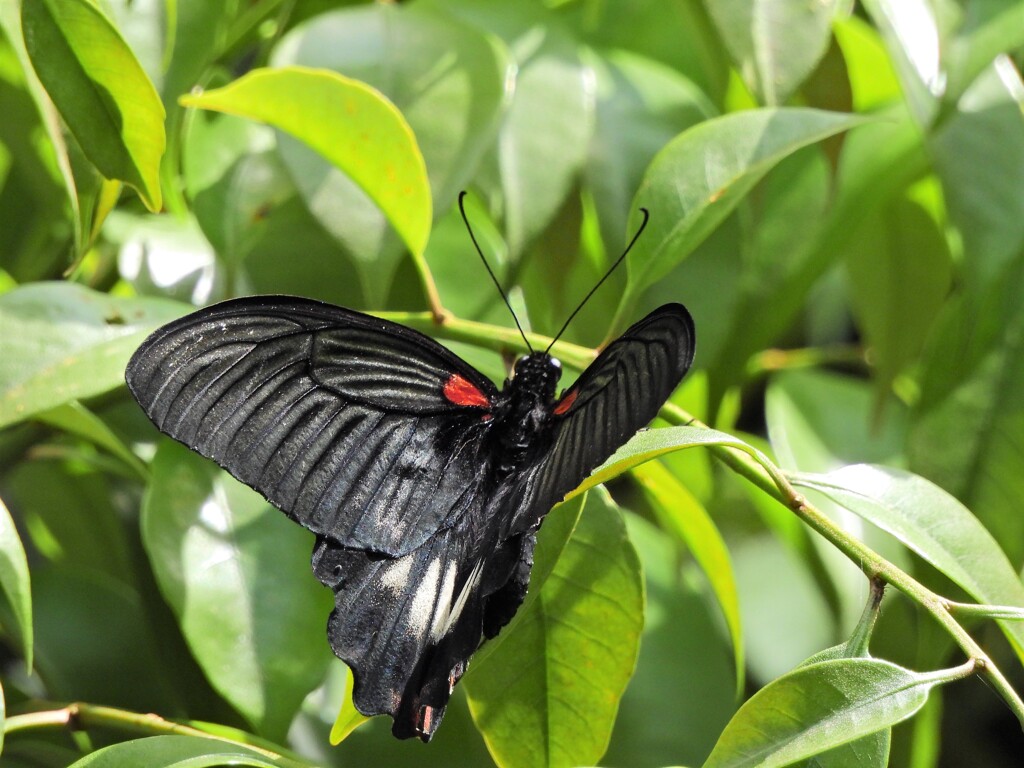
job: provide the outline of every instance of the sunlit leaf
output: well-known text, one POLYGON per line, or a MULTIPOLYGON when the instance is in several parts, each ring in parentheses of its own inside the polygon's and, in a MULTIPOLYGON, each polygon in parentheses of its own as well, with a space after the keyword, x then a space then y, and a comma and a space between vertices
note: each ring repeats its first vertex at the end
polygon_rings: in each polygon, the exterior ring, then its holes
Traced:
POLYGON ((740 439, 726 433, 704 427, 679 426, 640 431, 618 450, 575 489, 565 496, 570 499, 581 493, 626 471, 664 454, 683 449, 700 446, 724 446, 738 449, 754 457, 760 462, 768 462, 767 457, 757 449, 740 439))
POLYGON ((146 479, 148 475, 146 467, 114 432, 107 426, 105 422, 77 401, 72 401, 40 413, 35 416, 37 420, 64 431, 84 438, 103 448, 119 459, 139 477, 146 479))
POLYGON ((932 687, 957 677, 959 670, 928 673, 915 673, 888 662, 871 659, 839 659, 800 667, 767 685, 745 703, 724 731, 703 768, 778 768, 862 737, 907 719, 923 706, 932 687))
MULTIPOLYGON (((0 500, 0 586, 11 608, 17 624, 17 632, 20 639, 21 651, 25 659, 27 668, 31 669, 33 662, 33 634, 32 601, 30 575, 25 551, 13 520, 2 500, 0 500)), ((2 706, 2 695, 0 695, 0 706, 2 706)))
POLYGON ((183 314, 187 306, 159 299, 131 299, 109 296, 72 283, 37 283, 19 287, 0 296, 0 361, 0 427, 7 426, 68 402, 101 394, 122 385, 127 361, 148 334, 159 325, 183 314))
POLYGON ((354 680, 351 670, 345 667, 345 693, 341 708, 331 728, 329 737, 332 745, 340 744, 358 727, 370 719, 358 711, 353 702, 353 686, 354 680))
MULTIPOLYGON (((798 474, 792 479, 795 484, 818 490, 875 525, 892 534, 980 602, 1024 607, 1024 586, 1007 558, 991 535, 961 503, 937 486, 912 473, 887 467, 861 464, 848 466, 823 475, 798 474)), ((1017 622, 1001 621, 1004 630, 1024 659, 1024 626, 1017 622)))
MULTIPOLYGON (((433 8, 422 2, 408 5, 372 4, 338 9, 318 15, 292 29, 275 49, 271 61, 273 66, 296 65, 325 68, 366 83, 382 92, 408 120, 426 165, 436 215, 444 211, 469 184, 484 153, 493 140, 507 97, 505 88, 514 70, 500 41, 452 17, 445 7, 433 8)), ((352 181, 308 149, 284 136, 277 149, 307 206, 320 223, 349 252, 359 271, 368 303, 382 304, 403 256, 403 249, 383 216, 352 181)))
POLYGON ((161 589, 175 613, 189 647, 213 686, 259 730, 273 738, 282 738, 302 699, 323 677, 330 654, 324 636, 331 595, 310 576, 307 565, 312 539, 255 493, 220 470, 217 466, 168 440, 161 444, 152 466, 153 478, 143 503, 142 520, 143 541, 161 589))
POLYGON ((22 3, 22 25, 26 47, 37 75, 87 157, 106 178, 121 180, 135 188, 148 208, 154 211, 161 209, 159 166, 165 147, 164 110, 156 90, 119 32, 93 3, 86 0, 38 0, 22 3))
POLYGON ((218 739, 195 736, 176 735, 172 736, 156 736, 128 741, 102 748, 73 763, 69 768, 137 768, 144 765, 148 768, 210 768, 227 765, 250 766, 257 768, 279 768, 286 765, 292 768, 304 765, 313 765, 290 760, 278 759, 272 754, 218 739))
POLYGON ((181 98, 183 105, 235 114, 264 122, 287 132, 307 144, 348 175, 380 207, 413 254, 421 254, 429 236, 432 206, 425 165, 411 130, 401 113, 377 91, 358 81, 328 71, 299 67, 254 70, 227 86, 181 98))
POLYGON ((654 159, 634 200, 633 227, 639 220, 638 208, 645 207, 651 211, 650 225, 628 259, 629 275, 624 306, 644 288, 663 277, 695 248, 735 207, 771 167, 800 148, 865 122, 864 118, 852 115, 797 108, 746 110, 706 121, 686 131, 666 146, 654 159))
POLYGON ((535 556, 538 566, 552 569, 536 597, 501 634, 504 639, 484 661, 475 660, 465 684, 473 717, 498 765, 505 766, 587 765, 597 763, 607 746, 619 701, 635 665, 643 619, 643 586, 637 556, 627 536, 619 514, 606 495, 592 493, 577 526, 552 568, 552 554, 540 545, 535 556))
POLYGON ((682 542, 700 566, 714 593, 725 620, 732 645, 738 698, 742 693, 745 673, 744 642, 741 625, 738 592, 728 551, 720 532, 702 505, 662 466, 656 462, 649 462, 634 469, 634 476, 652 500, 661 526, 682 542))
POLYGON ((707 3, 709 13, 746 82, 767 106, 783 104, 810 73, 826 51, 831 32, 831 20, 841 2, 837 0, 810 3, 800 0, 713 0, 707 3))

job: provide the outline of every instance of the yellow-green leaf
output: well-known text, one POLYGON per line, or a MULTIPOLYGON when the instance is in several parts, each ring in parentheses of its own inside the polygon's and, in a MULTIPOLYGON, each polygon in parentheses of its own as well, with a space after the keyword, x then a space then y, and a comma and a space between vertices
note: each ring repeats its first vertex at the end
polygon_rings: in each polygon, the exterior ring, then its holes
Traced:
POLYGON ((22 4, 22 25, 26 48, 36 74, 87 157, 105 178, 120 180, 134 187, 150 211, 158 211, 162 204, 159 176, 160 161, 165 149, 164 109, 158 94, 128 45, 110 21, 88 0, 34 0, 22 4))
POLYGON ((428 239, 432 217, 432 202, 425 164, 411 129, 401 113, 379 92, 365 84, 330 71, 299 67, 254 70, 228 86, 181 98, 181 104, 241 116, 267 123, 294 136, 308 145, 349 176, 381 209, 413 254, 421 255, 428 239))

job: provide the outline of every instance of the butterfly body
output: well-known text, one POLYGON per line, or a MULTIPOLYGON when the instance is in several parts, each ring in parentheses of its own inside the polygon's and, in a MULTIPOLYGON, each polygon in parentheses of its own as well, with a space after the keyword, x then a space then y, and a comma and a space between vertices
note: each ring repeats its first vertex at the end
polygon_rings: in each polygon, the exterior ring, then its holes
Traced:
POLYGON ((695 349, 692 319, 680 304, 660 307, 612 342, 566 391, 556 398, 561 366, 546 352, 523 356, 502 390, 439 343, 409 328, 346 309, 304 299, 271 296, 238 299, 205 308, 157 330, 134 355, 125 374, 131 392, 160 430, 215 461, 317 536, 311 565, 316 577, 336 594, 327 634, 334 652, 354 670, 354 704, 365 714, 392 714, 395 736, 429 739, 441 721, 449 696, 477 648, 512 619, 527 593, 537 530, 547 512, 638 429, 648 423, 688 369, 695 349))
POLYGON ((555 405, 554 392, 561 373, 561 367, 557 360, 545 353, 534 353, 517 360, 513 378, 507 381, 495 404, 490 425, 494 432, 499 475, 517 471, 543 455, 548 442, 545 438, 552 419, 555 405))

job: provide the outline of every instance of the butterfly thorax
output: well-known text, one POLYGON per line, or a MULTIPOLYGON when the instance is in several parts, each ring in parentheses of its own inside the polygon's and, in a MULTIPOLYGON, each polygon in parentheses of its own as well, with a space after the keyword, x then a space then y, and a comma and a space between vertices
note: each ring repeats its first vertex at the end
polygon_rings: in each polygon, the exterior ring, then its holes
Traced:
POLYGON ((507 398, 496 425, 496 435, 500 448, 499 471, 511 471, 527 465, 543 454, 546 447, 546 435, 555 397, 555 390, 561 374, 560 362, 545 353, 533 353, 519 359, 515 365, 513 378, 507 383, 503 393, 507 398))

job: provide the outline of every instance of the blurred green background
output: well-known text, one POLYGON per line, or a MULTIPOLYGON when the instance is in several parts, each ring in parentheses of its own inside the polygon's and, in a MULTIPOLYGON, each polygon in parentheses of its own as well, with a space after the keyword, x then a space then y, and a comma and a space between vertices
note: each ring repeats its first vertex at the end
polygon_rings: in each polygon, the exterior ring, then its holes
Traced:
MULTIPOLYGON (((682 301, 695 316, 697 363, 673 401, 715 428, 741 435, 791 470, 824 472, 869 461, 919 473, 961 500, 992 533, 1019 576, 1024 562, 1024 99, 1024 1, 590 0, 504 3, 481 0, 351 3, 328 0, 78 0, 0 0, 0 495, 17 530, 4 523, 1 674, 9 714, 36 708, 39 702, 82 701, 245 728, 328 765, 487 765, 491 759, 460 688, 432 745, 394 742, 387 722, 370 721, 337 748, 326 740, 342 699, 345 673, 323 640, 331 599, 307 570, 312 537, 197 457, 159 437, 121 385, 125 360, 150 330, 195 306, 250 293, 289 293, 425 321, 433 290, 453 317, 509 328, 513 322, 482 269, 453 203, 468 188, 470 220, 519 316, 534 333, 552 335, 621 250, 648 206, 652 222, 629 260, 585 306, 563 338, 593 348, 660 303, 682 301), (374 197, 307 144, 316 136, 355 168, 388 157, 383 126, 335 138, 321 122, 281 131, 288 113, 265 102, 263 121, 181 106, 180 96, 229 84, 254 67, 330 69, 378 89, 408 122, 427 175, 372 180, 382 190, 422 185, 431 207, 404 211, 429 239, 421 253, 374 197), (20 534, 32 578, 29 644, 14 549, 20 534)), ((624 475, 596 502, 620 513, 642 568, 647 599, 637 667, 622 697, 601 766, 700 765, 745 696, 851 633, 869 592, 859 570, 758 490, 696 448, 663 458, 674 501, 713 520, 729 551, 725 568, 743 633, 737 637, 707 571, 664 517, 664 502, 624 475), (737 697, 735 640, 743 647, 745 690, 737 697)), ((1019 766, 1024 739, 1012 713, 976 678, 935 690, 921 714, 894 730, 890 766, 1019 766)), ((921 671, 961 663, 949 637, 905 599, 889 596, 872 642, 872 654, 921 671)), ((85 749, 125 737, 99 728, 88 745, 62 731, 11 734, 0 765, 67 766, 85 749)), ((956 596, 958 589, 891 538, 824 499, 832 518, 938 592, 956 596)), ((499 383, 512 348, 492 340, 444 341, 499 383)), ((980 623, 970 628, 1023 690, 1021 667, 997 628, 980 623)))

